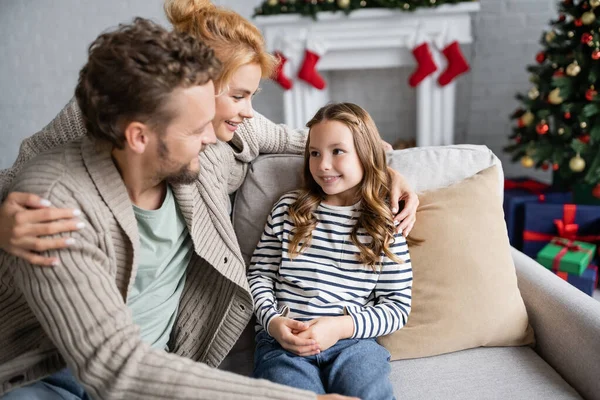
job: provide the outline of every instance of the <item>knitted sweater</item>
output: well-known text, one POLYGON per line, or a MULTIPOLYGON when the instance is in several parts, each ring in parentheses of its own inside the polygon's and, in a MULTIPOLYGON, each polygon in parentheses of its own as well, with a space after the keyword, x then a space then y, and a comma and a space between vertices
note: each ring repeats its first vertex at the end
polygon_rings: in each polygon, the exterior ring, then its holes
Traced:
MULTIPOLYGON (((200 155, 201 172, 195 184, 174 186, 174 194, 194 243, 194 254, 190 263, 176 321, 169 344, 172 354, 152 348, 143 342, 125 302, 136 275, 139 240, 135 218, 127 191, 110 155, 110 148, 87 137, 76 105, 72 102, 42 131, 23 143, 19 157, 12 169, 1 173, 3 186, 12 181, 10 190, 36 193, 50 200, 57 207, 80 208, 87 228, 69 235, 77 242, 67 249, 49 253, 60 258, 60 266, 49 268, 36 267, 0 252, 0 394, 44 377, 67 365, 93 398, 110 399, 192 399, 232 399, 255 398, 278 399, 315 398, 314 394, 260 380, 255 380, 216 369, 238 338, 252 315, 252 300, 246 279, 245 268, 227 210, 228 194, 242 183, 248 165, 235 159, 230 147, 222 142, 210 147, 200 155), (51 149, 38 156, 32 156, 45 149, 51 149)), ((245 123, 237 140, 242 144, 238 157, 250 159, 260 150, 295 151, 303 147, 304 135, 300 132, 293 132, 259 118, 245 123), (244 136, 254 136, 254 141, 245 142, 244 136)))

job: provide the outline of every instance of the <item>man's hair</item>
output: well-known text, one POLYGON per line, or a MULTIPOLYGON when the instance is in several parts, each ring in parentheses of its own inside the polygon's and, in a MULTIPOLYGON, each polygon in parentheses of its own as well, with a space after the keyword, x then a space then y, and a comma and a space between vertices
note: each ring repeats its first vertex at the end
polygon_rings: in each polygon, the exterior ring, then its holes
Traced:
POLYGON ((137 17, 132 24, 121 24, 116 30, 102 34, 89 46, 89 60, 80 72, 79 79, 75 94, 89 134, 99 139, 108 141, 118 148, 124 148, 124 130, 129 122, 136 121, 145 123, 158 130, 163 130, 173 117, 173 111, 167 108, 169 96, 175 89, 203 85, 216 78, 219 74, 221 66, 209 47, 187 34, 175 31, 171 32, 151 21, 137 17))

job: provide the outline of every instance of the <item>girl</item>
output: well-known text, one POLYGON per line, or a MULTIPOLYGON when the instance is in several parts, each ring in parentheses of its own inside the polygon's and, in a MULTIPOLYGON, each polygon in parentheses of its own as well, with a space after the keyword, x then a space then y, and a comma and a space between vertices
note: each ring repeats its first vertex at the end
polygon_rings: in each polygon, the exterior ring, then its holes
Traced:
POLYGON ((406 241, 401 233, 396 233, 393 215, 389 210, 390 180, 384 151, 379 144, 380 138, 374 122, 366 111, 350 102, 322 107, 307 125, 310 130, 305 150, 304 188, 285 194, 273 207, 262 236, 253 256, 248 276, 258 322, 257 347, 255 355, 255 376, 320 393, 337 393, 377 400, 394 398, 389 376, 389 352, 375 342, 375 338, 398 330, 406 324, 411 307, 412 271, 406 241), (314 346, 297 347, 297 338, 314 340, 314 346), (299 330, 296 320, 305 323, 299 330))
MULTIPOLYGON (((300 153, 304 147, 306 134, 283 125, 276 124, 253 110, 252 97, 258 90, 260 79, 270 77, 277 60, 265 50, 264 39, 257 27, 234 11, 214 6, 209 0, 166 0, 164 6, 167 17, 176 30, 188 33, 211 47, 222 64, 222 72, 215 82, 218 93, 216 100, 216 114, 212 124, 218 139, 230 143, 236 157, 243 162, 249 162, 260 153, 300 153)), ((38 236, 78 230, 81 223, 72 217, 77 215, 77 210, 48 208, 50 204, 37 196, 30 194, 12 193, 5 198, 12 179, 26 161, 41 152, 79 138, 83 130, 79 128, 83 124, 76 102, 72 100, 49 125, 37 134, 23 142, 17 160, 11 169, 0 170, 0 200, 5 200, 0 206, 0 248, 35 264, 50 266, 58 260, 40 255, 36 252, 68 247, 68 237, 56 239, 42 238, 38 236)), ((394 175, 393 198, 406 200, 406 206, 396 217, 405 232, 409 232, 415 222, 418 197, 398 173, 394 175)))

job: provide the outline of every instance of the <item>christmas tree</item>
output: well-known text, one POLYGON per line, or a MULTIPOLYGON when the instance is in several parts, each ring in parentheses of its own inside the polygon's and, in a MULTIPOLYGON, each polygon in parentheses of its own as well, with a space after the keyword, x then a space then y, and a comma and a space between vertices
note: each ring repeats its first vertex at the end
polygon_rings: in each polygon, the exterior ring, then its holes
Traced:
POLYGON ((523 166, 554 170, 554 184, 562 188, 571 188, 577 184, 598 185, 600 181, 600 97, 597 92, 600 69, 600 0, 561 0, 558 5, 559 14, 557 19, 550 21, 550 28, 542 34, 541 41, 543 48, 536 56, 537 64, 529 66, 531 87, 527 94, 518 94, 517 99, 523 104, 513 114, 514 126, 510 145, 504 149, 513 155, 513 161, 520 161, 523 166))

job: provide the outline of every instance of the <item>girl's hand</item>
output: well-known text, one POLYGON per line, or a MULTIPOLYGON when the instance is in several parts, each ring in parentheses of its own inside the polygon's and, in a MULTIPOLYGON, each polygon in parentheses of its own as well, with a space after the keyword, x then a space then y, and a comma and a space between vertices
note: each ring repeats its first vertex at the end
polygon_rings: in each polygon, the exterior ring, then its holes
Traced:
POLYGON ((390 203, 392 206, 392 213, 395 214, 394 221, 398 223, 397 232, 402 232, 404 237, 407 237, 416 222, 416 214, 419 203, 418 196, 406 182, 403 176, 398 172, 389 167, 388 168, 392 178, 392 184, 390 196, 390 203), (404 201, 404 206, 401 212, 397 214, 400 201, 404 201))
POLYGON ((65 248, 72 244, 73 239, 69 238, 49 239, 40 239, 39 236, 50 235, 82 229, 85 224, 73 218, 81 214, 80 210, 51 208, 49 201, 32 194, 14 192, 9 194, 5 200, 0 206, 0 248, 33 264, 44 266, 58 265, 58 259, 51 257, 43 257, 35 252, 65 248))
POLYGON ((318 346, 315 340, 308 338, 302 338, 299 336, 294 334, 293 332, 302 332, 308 328, 307 324, 285 317, 275 317, 270 322, 268 328, 268 333, 286 350, 300 356, 306 356, 318 354, 318 346))
POLYGON ((352 336, 354 329, 354 324, 352 318, 349 316, 342 316, 338 317, 322 317, 314 319, 308 322, 309 328, 297 334, 299 338, 309 338, 313 339, 317 342, 320 351, 324 351, 337 343, 338 341, 352 336))

